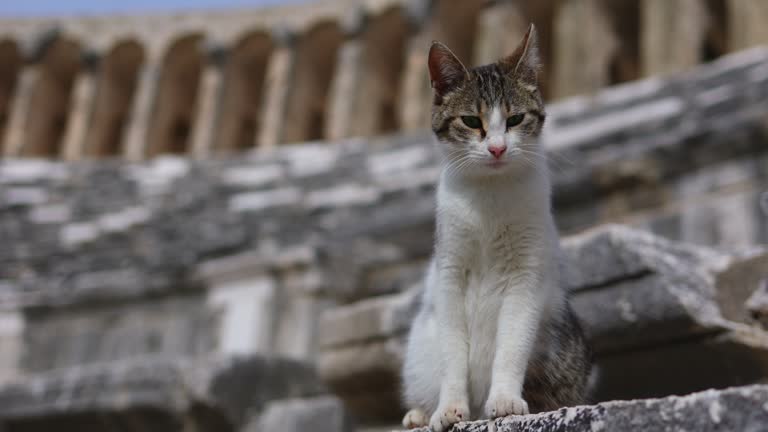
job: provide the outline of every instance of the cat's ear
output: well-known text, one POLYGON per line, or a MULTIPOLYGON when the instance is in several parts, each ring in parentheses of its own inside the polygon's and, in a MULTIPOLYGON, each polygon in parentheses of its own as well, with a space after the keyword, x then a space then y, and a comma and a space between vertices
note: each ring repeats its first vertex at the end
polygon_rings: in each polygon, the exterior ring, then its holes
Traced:
POLYGON ((468 72, 461 62, 446 46, 436 41, 432 43, 429 53, 428 64, 431 83, 437 97, 441 97, 463 84, 468 77, 468 72))
POLYGON ((538 72, 541 67, 537 32, 534 24, 530 24, 528 29, 521 42, 512 54, 502 59, 497 63, 508 73, 529 84, 537 85, 537 78, 538 72))

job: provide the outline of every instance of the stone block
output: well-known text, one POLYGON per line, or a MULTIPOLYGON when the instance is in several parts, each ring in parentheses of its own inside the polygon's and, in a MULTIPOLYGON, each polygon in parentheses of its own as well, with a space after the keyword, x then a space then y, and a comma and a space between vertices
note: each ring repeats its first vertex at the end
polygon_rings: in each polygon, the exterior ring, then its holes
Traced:
POLYGON ((420 290, 411 290, 402 293, 388 296, 376 297, 364 300, 342 307, 331 308, 323 314, 320 321, 320 326, 323 330, 320 337, 320 345, 324 348, 330 348, 371 341, 385 337, 405 333, 408 329, 410 320, 415 314, 420 290))
POLYGON ((278 400, 269 403, 259 417, 244 427, 241 432, 265 432, 269 431, 300 432, 310 431, 317 432, 352 432, 352 424, 341 401, 333 396, 323 396, 314 398, 278 400))
POLYGON ((171 358, 150 358, 77 368, 64 369, 44 374, 29 375, 0 387, 0 424, 7 432, 51 430, 52 425, 70 430, 99 431, 121 431, 128 424, 141 430, 152 431, 198 431, 235 432, 251 416, 261 411, 271 400, 317 396, 323 392, 323 388, 316 379, 311 368, 300 363, 280 359, 259 357, 191 360, 171 356, 171 358))
MULTIPOLYGON (((563 239, 563 283, 571 291, 573 308, 595 350, 599 373, 593 390, 596 400, 619 398, 649 397, 757 382, 768 372, 768 333, 742 325, 749 322, 744 304, 760 277, 768 277, 762 249, 734 255, 703 247, 671 242, 648 233, 619 226, 607 226, 563 239), (740 305, 739 313, 729 312, 736 304, 740 305)), ((396 420, 394 412, 372 404, 373 399, 398 401, 400 367, 408 325, 418 306, 420 288, 416 288, 401 293, 370 298, 330 309, 324 313, 320 322, 321 348, 318 367, 321 376, 345 401, 355 415, 368 420, 387 421, 396 420)))
POLYGON ((319 328, 318 323, 323 312, 331 307, 334 303, 330 300, 314 296, 283 292, 279 306, 280 313, 276 314, 274 322, 275 328, 271 352, 282 357, 310 362, 316 359, 319 345, 319 328))
POLYGON ((20 369, 27 372, 40 372, 55 369, 112 362, 149 355, 161 355, 198 356, 219 350, 225 352, 229 348, 226 330, 230 328, 223 325, 224 318, 233 319, 237 311, 220 311, 208 306, 201 295, 188 295, 170 298, 145 300, 140 302, 111 303, 85 309, 73 308, 47 310, 34 310, 26 312, 20 369))
POLYGON ((215 285, 208 291, 206 301, 212 310, 216 311, 219 323, 217 342, 217 349, 225 354, 238 355, 270 352, 272 347, 274 331, 274 322, 276 318, 277 293, 278 287, 270 277, 262 276, 229 281, 215 285))
POLYGON ((245 192, 232 196, 229 203, 229 210, 235 212, 254 212, 277 207, 292 206, 299 205, 302 195, 300 191, 295 188, 290 187, 285 188, 259 192, 245 192))
MULTIPOLYGON (((755 431, 764 429, 768 421, 768 411, 764 405, 768 395, 768 386, 737 387, 724 390, 710 390, 683 396, 673 396, 657 399, 607 402, 596 405, 565 408, 553 412, 522 416, 512 416, 492 421, 463 422, 452 428, 452 432, 518 432, 529 431, 546 432, 655 431, 695 431, 699 432, 734 431, 755 431)), ((428 428, 417 430, 427 432, 428 428)))
POLYGON ((0 385, 5 382, 17 376, 20 372, 23 349, 23 335, 25 323, 24 318, 20 312, 0 311, 0 385))
POLYGON ((222 183, 230 187, 247 188, 256 188, 270 185, 277 182, 285 176, 284 168, 279 164, 270 164, 268 165, 237 166, 228 169, 221 174, 222 183))
POLYGON ((715 281, 717 289, 716 299, 724 317, 729 320, 749 324, 755 324, 755 319, 764 323, 768 309, 768 297, 764 294, 768 288, 768 251, 764 248, 758 248, 745 253, 723 271, 717 273, 715 281))

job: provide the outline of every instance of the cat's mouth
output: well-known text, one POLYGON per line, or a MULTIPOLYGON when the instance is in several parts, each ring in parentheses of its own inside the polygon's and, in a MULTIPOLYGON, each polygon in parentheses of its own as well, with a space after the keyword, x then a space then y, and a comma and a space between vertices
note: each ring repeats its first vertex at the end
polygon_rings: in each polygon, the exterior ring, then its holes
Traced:
POLYGON ((487 166, 493 169, 497 169, 502 167, 506 165, 507 163, 506 161, 500 160, 491 160, 487 162, 486 163, 487 166))

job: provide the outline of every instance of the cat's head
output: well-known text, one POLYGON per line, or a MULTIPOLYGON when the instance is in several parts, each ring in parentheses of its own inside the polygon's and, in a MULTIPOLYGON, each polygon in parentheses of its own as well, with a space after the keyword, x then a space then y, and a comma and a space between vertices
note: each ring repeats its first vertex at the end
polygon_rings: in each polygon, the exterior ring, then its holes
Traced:
POLYGON ((440 148, 451 168, 457 172, 478 176, 492 176, 535 165, 541 156, 537 141, 545 119, 544 106, 537 79, 537 75, 540 64, 535 26, 531 25, 519 46, 511 55, 491 64, 467 69, 445 45, 435 41, 431 46, 428 63, 434 97, 432 109, 432 128, 438 139, 440 148))

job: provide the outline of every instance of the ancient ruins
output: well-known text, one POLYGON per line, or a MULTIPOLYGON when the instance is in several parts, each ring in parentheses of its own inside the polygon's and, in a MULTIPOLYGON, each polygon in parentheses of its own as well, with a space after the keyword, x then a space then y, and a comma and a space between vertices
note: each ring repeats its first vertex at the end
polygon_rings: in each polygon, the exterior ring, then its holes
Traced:
POLYGON ((538 25, 545 62, 544 83, 549 100, 593 92, 605 86, 684 69, 767 40, 768 6, 751 0, 568 0, 519 1, 461 0, 334 0, 283 8, 181 13, 173 15, 93 17, 89 18, 4 20, 0 23, 0 149, 5 157, 40 156, 73 160, 117 155, 136 161, 166 153, 187 154, 196 158, 304 141, 331 140, 423 129, 428 115, 429 90, 424 69, 425 47, 433 38, 446 42, 467 64, 487 62, 509 53, 530 21, 538 25))
POLYGON ((541 29, 548 68, 544 77, 549 100, 545 144, 554 178, 554 204, 565 256, 565 278, 577 312, 594 346, 600 374, 594 385, 594 405, 535 415, 458 425, 454 431, 753 431, 768 428, 768 112, 768 47, 768 6, 752 0, 666 0, 456 1, 336 0, 299 7, 158 15, 0 21, 0 325, 0 432, 74 431, 285 432, 381 432, 400 429, 399 370, 404 339, 433 241, 433 187, 439 171, 431 137, 425 126, 429 98, 423 59, 430 39, 443 39, 464 58, 480 62, 500 56, 531 20, 541 29))

